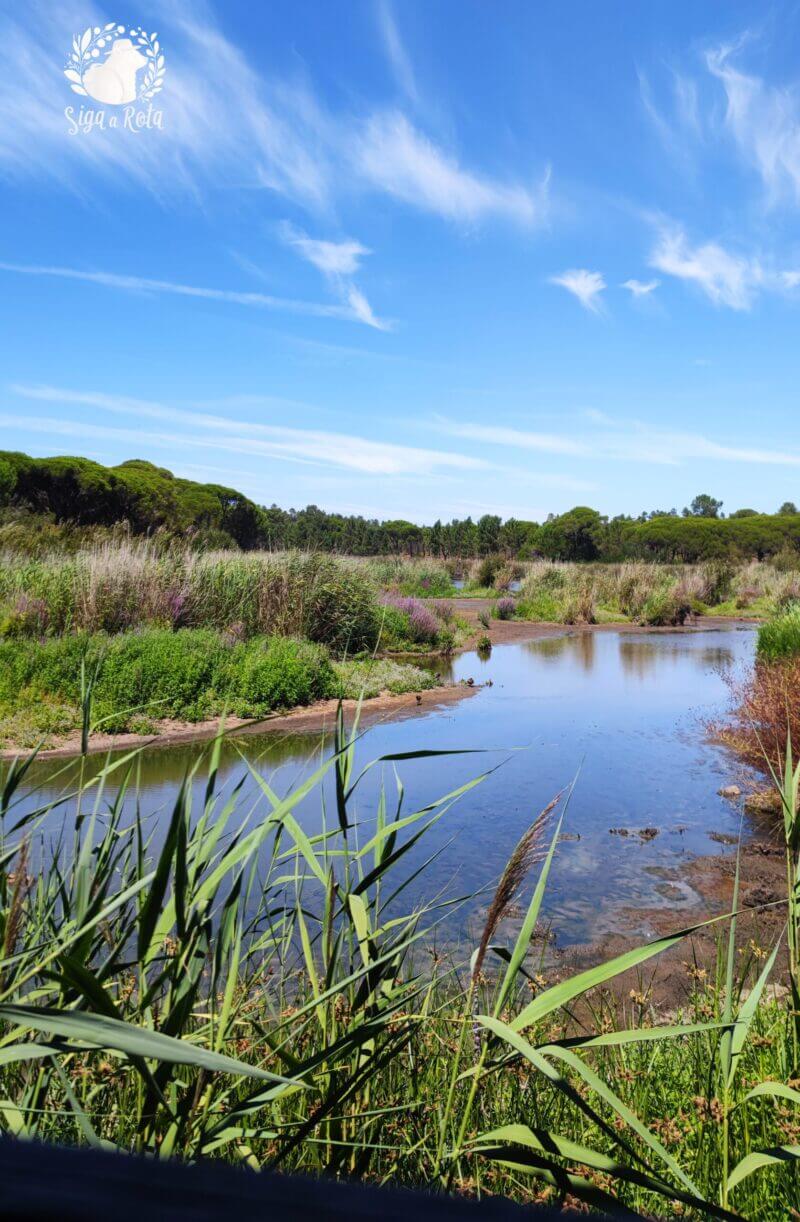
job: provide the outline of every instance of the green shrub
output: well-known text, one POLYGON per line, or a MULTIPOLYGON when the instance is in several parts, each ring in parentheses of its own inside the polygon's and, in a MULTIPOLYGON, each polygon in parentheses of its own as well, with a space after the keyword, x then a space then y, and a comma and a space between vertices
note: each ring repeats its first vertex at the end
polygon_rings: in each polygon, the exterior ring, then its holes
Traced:
POLYGON ((138 633, 129 633, 110 639, 105 647, 100 647, 101 666, 95 692, 97 715, 111 718, 106 724, 109 729, 121 729, 126 726, 132 709, 149 713, 156 717, 198 721, 221 711, 225 692, 218 693, 216 683, 225 673, 226 648, 218 634, 210 630, 182 630, 174 632, 164 629, 156 629, 138 633))
POLYGON ((227 668, 230 681, 228 691, 232 698, 234 713, 244 717, 259 717, 277 709, 289 709, 337 694, 339 683, 326 651, 322 646, 287 638, 269 638, 235 646, 227 668))
POLYGON ((758 633, 757 651, 760 658, 769 661, 800 655, 800 603, 794 603, 782 614, 762 625, 758 633))
POLYGON ((563 604, 549 592, 542 590, 531 596, 522 598, 517 601, 517 613, 520 618, 536 622, 562 622, 563 614, 563 604))
POLYGON ((490 554, 480 559, 473 571, 470 584, 479 588, 490 588, 494 586, 496 576, 503 568, 505 564, 504 558, 498 554, 490 554))
POLYGON ((651 626, 678 626, 683 624, 693 609, 690 600, 684 596, 680 590, 674 587, 660 587, 647 600, 638 618, 640 623, 651 626))
POLYGON ((10 639, 0 642, 0 702, 19 707, 46 694, 77 705, 80 694, 80 679, 81 663, 90 649, 91 639, 86 633, 43 641, 10 639))
POLYGON ((43 742, 47 744, 55 738, 61 738, 75 731, 79 725, 78 713, 75 706, 36 694, 28 698, 23 690, 19 702, 12 705, 0 702, 0 745, 8 744, 18 748, 34 748, 43 742))
POLYGON ((412 568, 405 574, 401 578, 397 585, 398 590, 402 595, 420 598, 450 598, 456 594, 456 590, 446 569, 442 566, 430 564, 420 564, 412 568))
POLYGON ((717 561, 708 565, 705 570, 702 594, 702 601, 710 605, 716 605, 724 602, 731 597, 737 572, 736 566, 726 561, 717 561))
POLYGON ((592 624, 596 621, 595 608, 595 595, 593 583, 589 580, 577 583, 569 592, 564 602, 562 613, 562 621, 567 624, 592 624))
POLYGON ((456 641, 456 635, 453 629, 447 627, 440 630, 438 636, 437 649, 441 654, 448 655, 452 653, 455 647, 456 641))
POLYGON ((772 558, 772 566, 779 572, 791 572, 796 573, 800 568, 800 552, 797 547, 791 544, 787 541, 780 550, 772 558))
POLYGON ((98 673, 93 696, 93 722, 112 732, 123 731, 142 718, 172 718, 194 722, 218 715, 228 709, 240 716, 255 717, 337 694, 338 682, 325 647, 287 638, 255 638, 245 643, 232 643, 210 629, 150 630, 115 636, 79 634, 44 641, 8 640, 0 643, 0 705, 8 716, 42 700, 72 710, 73 722, 80 702, 81 664, 98 673))

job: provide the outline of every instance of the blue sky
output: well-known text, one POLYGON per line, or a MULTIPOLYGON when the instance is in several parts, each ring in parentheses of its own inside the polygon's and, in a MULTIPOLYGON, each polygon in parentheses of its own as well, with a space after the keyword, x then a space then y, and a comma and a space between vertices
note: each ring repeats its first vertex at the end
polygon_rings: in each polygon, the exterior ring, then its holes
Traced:
POLYGON ((422 521, 490 512, 536 519, 584 502, 611 514, 684 505, 700 490, 722 497, 727 510, 745 506, 772 511, 785 499, 800 501, 800 441, 797 410, 800 307, 800 6, 786 4, 512 0, 273 0, 260 4, 130 0, 127 12, 71 0, 35 2, 0 13, 0 448, 88 455, 106 463, 142 456, 189 477, 231 484, 260 501, 422 521), (157 32, 165 57, 162 129, 70 131, 64 108, 99 105, 72 93, 62 73, 74 33, 121 18, 157 32))

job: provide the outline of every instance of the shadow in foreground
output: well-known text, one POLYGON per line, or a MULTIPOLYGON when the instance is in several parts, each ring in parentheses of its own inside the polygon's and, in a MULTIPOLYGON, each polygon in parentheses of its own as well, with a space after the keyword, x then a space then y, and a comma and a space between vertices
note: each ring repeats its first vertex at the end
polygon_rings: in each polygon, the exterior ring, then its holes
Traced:
POLYGON ((266 1173, 257 1174, 218 1163, 185 1164, 153 1161, 90 1149, 77 1149, 0 1139, 0 1210, 4 1222, 138 1222, 208 1222, 223 1219, 227 1222, 278 1222, 379 1220, 389 1222, 494 1222, 532 1217, 538 1222, 563 1222, 569 1215, 547 1209, 523 1208, 494 1197, 479 1203, 451 1197, 266 1173))

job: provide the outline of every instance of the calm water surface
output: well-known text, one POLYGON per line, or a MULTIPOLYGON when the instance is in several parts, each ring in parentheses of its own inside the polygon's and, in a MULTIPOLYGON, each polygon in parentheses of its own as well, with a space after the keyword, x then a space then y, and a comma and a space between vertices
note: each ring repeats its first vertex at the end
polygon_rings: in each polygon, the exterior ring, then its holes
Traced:
MULTIPOLYGON (((519 836, 542 807, 579 772, 545 907, 561 945, 585 941, 617 929, 633 932, 638 920, 629 910, 667 906, 678 912, 698 901, 682 871, 691 856, 720 851, 708 833, 737 834, 738 814, 734 806, 717 796, 720 786, 739 778, 741 769, 725 751, 705 740, 703 723, 724 708, 728 696, 723 673, 742 669, 752 658, 755 637, 750 629, 689 633, 580 633, 496 647, 487 660, 469 652, 453 660, 449 675, 492 685, 463 700, 438 709, 430 695, 410 715, 374 723, 358 747, 361 764, 384 753, 422 748, 490 748, 487 754, 417 761, 401 765, 407 811, 446 793, 491 766, 501 765, 484 783, 461 799, 424 840, 411 869, 438 848, 442 853, 410 896, 419 901, 441 890, 454 896, 478 891, 495 882, 519 836), (638 829, 656 827, 659 834, 649 841, 609 833, 610 828, 638 829)), ((242 750, 281 794, 297 784, 320 759, 320 737, 274 733, 242 736, 223 753, 223 782, 230 787, 246 770, 238 750, 242 750)), ((197 745, 149 750, 142 758, 142 807, 158 830, 182 776, 201 750, 197 745)), ((42 761, 32 783, 55 796, 64 786, 63 762, 42 761)), ((358 816, 366 823, 372 820, 380 769, 360 795, 358 816)), ((319 827, 319 795, 299 808, 299 819, 309 832, 319 827)), ((450 934, 479 919, 485 896, 451 922, 450 934)), ((244 793, 256 794, 253 780, 247 780, 244 793)), ((387 765, 386 784, 395 783, 387 765)))

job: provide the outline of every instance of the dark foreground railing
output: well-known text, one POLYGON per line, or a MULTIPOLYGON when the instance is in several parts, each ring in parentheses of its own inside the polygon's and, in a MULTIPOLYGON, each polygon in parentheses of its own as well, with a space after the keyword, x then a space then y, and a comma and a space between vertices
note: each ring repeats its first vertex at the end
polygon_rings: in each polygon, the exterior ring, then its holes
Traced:
POLYGON ((522 1217, 541 1222, 565 1222, 565 1213, 518 1207, 498 1199, 479 1202, 361 1185, 264 1173, 256 1174, 217 1163, 202 1163, 190 1166, 174 1162, 139 1159, 90 1149, 73 1149, 0 1139, 0 1217, 3 1222, 285 1222, 379 1222, 521 1222, 522 1217))

